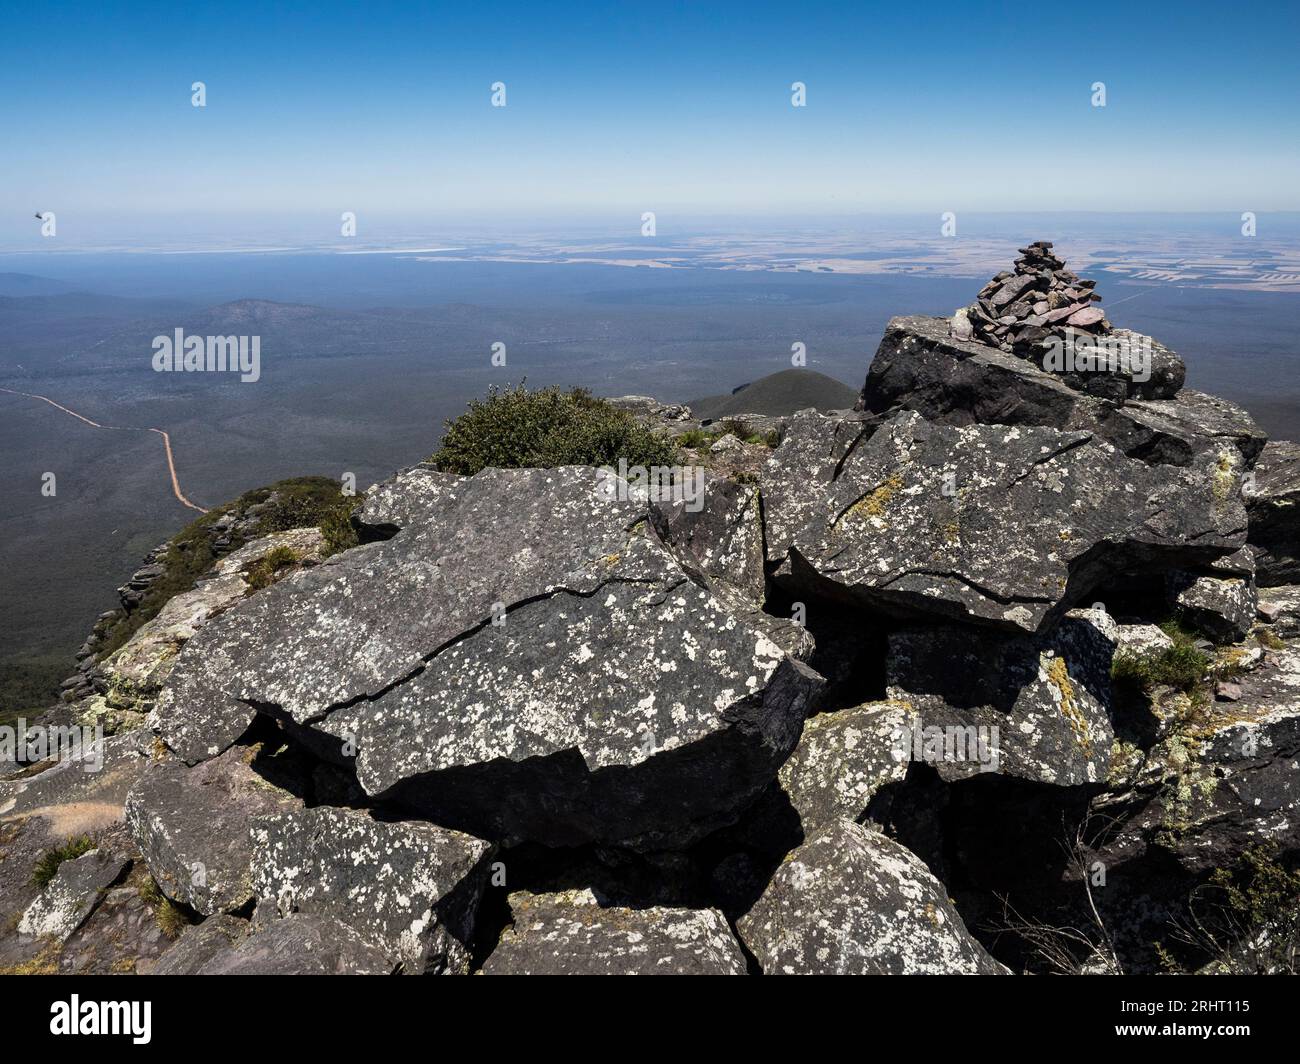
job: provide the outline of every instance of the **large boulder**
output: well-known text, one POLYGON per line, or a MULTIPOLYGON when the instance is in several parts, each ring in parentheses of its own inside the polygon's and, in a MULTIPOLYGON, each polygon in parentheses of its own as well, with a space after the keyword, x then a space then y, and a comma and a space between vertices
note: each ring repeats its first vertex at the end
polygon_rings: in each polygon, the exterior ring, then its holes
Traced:
POLYGON ((589 889, 542 895, 518 892, 509 897, 514 920, 482 967, 483 974, 608 975, 692 974, 697 975, 745 975, 746 959, 724 917, 714 909, 626 908, 602 905, 589 889))
POLYGON ((766 974, 990 974, 1004 970, 968 932, 943 887, 914 854, 885 835, 847 820, 830 822, 788 856, 757 903, 737 924, 741 937, 766 974))
POLYGON ((1028 632, 1042 631, 1095 588, 1126 573, 1208 563, 1243 546, 1245 519, 1236 472, 1241 460, 1234 448, 1205 452, 1185 467, 1153 467, 1127 457, 1091 432, 1032 427, 934 425, 913 412, 900 412, 882 418, 796 417, 764 474, 764 501, 769 562, 791 595, 816 594, 903 616, 946 617, 1028 632))
POLYGON ((152 763, 127 797, 125 818, 155 880, 167 896, 205 915, 239 910, 254 898, 251 871, 254 849, 250 828, 255 817, 300 808, 300 800, 261 776, 251 765, 259 748, 236 746, 217 758, 192 767, 171 757, 152 763))
POLYGON ((435 815, 439 822, 485 838, 529 838, 559 846, 592 841, 659 846, 701 835, 731 820, 768 783, 792 748, 822 681, 694 581, 656 534, 645 492, 615 489, 592 468, 490 470, 456 481, 421 474, 420 504, 377 503, 366 520, 403 527, 388 540, 350 550, 268 589, 214 620, 186 646, 160 699, 153 720, 166 744, 188 762, 213 757, 235 741, 260 711, 318 752, 354 766, 366 794, 435 815))
POLYGON ((915 726, 904 747, 907 758, 932 764, 943 779, 955 780, 990 772, 1064 786, 1104 782, 1109 770, 1112 740, 1110 668, 1116 644, 1089 611, 1078 610, 1063 619, 1049 634, 1036 637, 1005 637, 996 632, 944 627, 900 630, 890 635, 887 665, 889 695, 915 708, 915 726))
POLYGON ((272 901, 284 916, 293 912, 322 914, 335 918, 384 950, 391 963, 410 973, 466 971, 469 963, 469 943, 493 847, 481 840, 422 822, 384 822, 365 812, 323 807, 260 816, 252 823, 252 886, 258 898, 272 901))
POLYGON ((1255 547, 1256 579, 1260 587, 1300 583, 1300 444, 1288 441, 1270 441, 1264 448, 1253 470, 1254 477, 1245 494, 1250 523, 1249 541, 1255 547))
POLYGON ((868 374, 857 408, 874 414, 896 409, 912 409, 932 421, 961 425, 974 423, 1037 426, 1092 430, 1125 454, 1152 463, 1185 465, 1199 452, 1233 446, 1247 469, 1264 445, 1265 437, 1245 410, 1223 400, 1182 388, 1184 369, 1178 357, 1152 340, 1151 375, 1147 383, 1129 381, 1119 396, 1094 395, 1035 363, 975 341, 961 341, 950 336, 947 319, 911 316, 891 318, 868 374))

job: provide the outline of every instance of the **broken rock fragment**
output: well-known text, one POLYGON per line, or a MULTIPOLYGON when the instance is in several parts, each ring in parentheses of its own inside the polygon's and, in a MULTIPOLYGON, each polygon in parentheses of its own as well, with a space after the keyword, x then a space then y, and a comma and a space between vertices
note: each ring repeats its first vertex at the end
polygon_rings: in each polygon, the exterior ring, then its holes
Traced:
POLYGON ((520 892, 509 897, 514 921, 483 966, 483 974, 584 974, 648 975, 653 974, 739 975, 747 973, 745 958, 723 915, 714 909, 626 908, 602 905, 589 889, 539 895, 520 892))

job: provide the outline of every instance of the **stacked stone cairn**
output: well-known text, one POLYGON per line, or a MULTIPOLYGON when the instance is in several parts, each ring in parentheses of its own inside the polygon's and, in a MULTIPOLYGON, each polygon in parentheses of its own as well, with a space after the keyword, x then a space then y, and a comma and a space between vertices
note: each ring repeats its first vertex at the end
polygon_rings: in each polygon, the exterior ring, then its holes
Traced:
POLYGON ((1096 281, 1080 278, 1052 253, 1052 242, 1037 241, 1022 249, 1012 271, 1001 271, 981 289, 975 302, 957 311, 950 323, 953 339, 981 342, 1021 357, 1031 357, 1055 337, 1064 338, 1067 326, 1076 332, 1102 336, 1112 329, 1102 310, 1092 304, 1102 299, 1095 291, 1096 281))

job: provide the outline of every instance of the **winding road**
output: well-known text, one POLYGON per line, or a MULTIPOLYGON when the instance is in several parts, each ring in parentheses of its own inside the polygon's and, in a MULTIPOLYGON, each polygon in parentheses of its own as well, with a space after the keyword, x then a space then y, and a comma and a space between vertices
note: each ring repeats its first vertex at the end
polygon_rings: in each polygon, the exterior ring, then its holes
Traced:
POLYGON ((45 396, 1 387, 0 392, 40 400, 65 413, 95 428, 117 431, 147 431, 155 433, 162 437, 173 492, 177 500, 183 505, 202 514, 206 514, 208 510, 194 503, 184 495, 180 488, 169 435, 166 431, 156 428, 143 428, 135 426, 118 426, 101 424, 45 396))

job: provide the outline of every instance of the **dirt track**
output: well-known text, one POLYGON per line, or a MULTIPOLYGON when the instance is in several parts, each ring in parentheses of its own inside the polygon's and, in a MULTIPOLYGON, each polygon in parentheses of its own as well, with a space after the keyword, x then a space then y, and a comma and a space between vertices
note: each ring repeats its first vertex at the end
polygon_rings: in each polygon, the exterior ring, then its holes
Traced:
POLYGON ((172 451, 170 437, 166 431, 156 428, 144 428, 132 426, 118 426, 101 424, 43 395, 28 393, 0 387, 0 392, 41 400, 59 410, 74 417, 92 427, 115 431, 147 431, 156 433, 162 437, 173 492, 177 500, 183 505, 200 513, 207 513, 208 510, 192 502, 181 491, 172 451))

